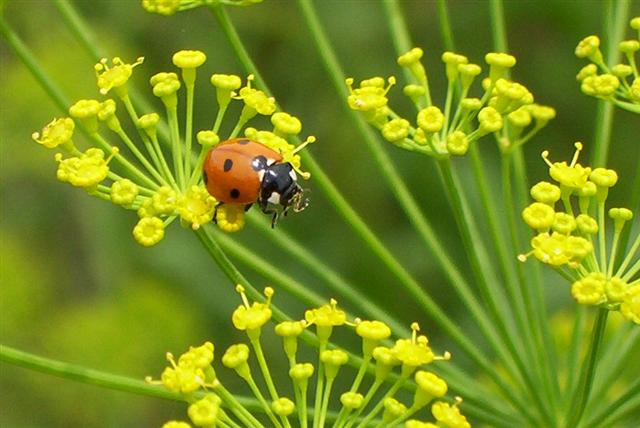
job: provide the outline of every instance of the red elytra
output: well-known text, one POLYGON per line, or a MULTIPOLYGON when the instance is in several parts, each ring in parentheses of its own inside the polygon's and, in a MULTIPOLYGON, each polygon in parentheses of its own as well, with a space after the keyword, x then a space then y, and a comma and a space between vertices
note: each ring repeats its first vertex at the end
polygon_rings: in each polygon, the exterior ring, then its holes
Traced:
POLYGON ((245 138, 236 138, 219 143, 208 152, 203 165, 203 169, 206 186, 209 193, 220 202, 228 204, 251 204, 258 200, 261 188, 261 172, 254 168, 254 161, 261 156, 265 158, 268 164, 279 163, 283 159, 279 153, 259 143, 245 138))

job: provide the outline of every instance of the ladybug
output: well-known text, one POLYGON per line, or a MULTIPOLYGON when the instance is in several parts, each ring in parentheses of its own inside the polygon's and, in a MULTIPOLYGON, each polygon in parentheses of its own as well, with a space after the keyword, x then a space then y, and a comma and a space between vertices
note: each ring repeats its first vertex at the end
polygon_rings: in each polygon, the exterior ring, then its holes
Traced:
POLYGON ((260 143, 244 138, 236 138, 219 143, 207 153, 203 166, 203 179, 209 193, 219 202, 213 217, 215 222, 218 207, 222 204, 236 204, 245 205, 245 211, 249 209, 253 203, 258 203, 264 213, 272 215, 272 228, 276 224, 278 217, 282 214, 286 215, 289 208, 296 212, 304 210, 308 204, 307 200, 302 198, 303 190, 297 183, 297 176, 293 166, 289 162, 284 162, 281 154, 260 143))

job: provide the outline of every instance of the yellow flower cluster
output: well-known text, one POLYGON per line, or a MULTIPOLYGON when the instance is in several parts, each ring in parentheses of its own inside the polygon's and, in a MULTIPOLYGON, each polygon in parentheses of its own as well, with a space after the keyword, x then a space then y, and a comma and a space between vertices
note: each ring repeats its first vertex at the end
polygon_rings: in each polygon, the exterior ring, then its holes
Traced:
POLYGON ((627 63, 611 64, 606 64, 600 49, 600 40, 598 36, 594 35, 589 36, 580 41, 575 50, 577 58, 585 58, 591 62, 581 69, 576 78, 581 83, 581 91, 587 95, 610 101, 619 107, 635 113, 640 113, 640 74, 637 64, 636 57, 640 47, 640 17, 635 17, 630 22, 631 29, 636 30, 637 38, 621 41, 617 47, 624 57, 627 63))
POLYGON ((607 215, 613 222, 613 238, 611 244, 607 244, 605 209, 605 203, 609 191, 618 181, 618 174, 611 169, 585 167, 578 163, 579 152, 584 148, 581 143, 575 143, 576 151, 571 163, 549 161, 547 151, 542 155, 549 168, 549 175, 556 183, 542 181, 533 186, 530 193, 534 201, 522 211, 524 222, 538 233, 531 240, 532 252, 518 257, 523 261, 531 254, 540 261, 557 269, 572 281, 571 293, 579 304, 603 306, 611 310, 619 310, 627 319, 640 324, 640 265, 637 254, 640 247, 640 232, 627 251, 621 247, 619 238, 625 224, 632 219, 633 213, 625 208, 610 208, 607 215))
POLYGON ((419 48, 414 48, 398 58, 398 64, 407 70, 411 80, 402 90, 415 106, 417 113, 414 119, 402 118, 389 106, 387 94, 397 80, 392 76, 386 80, 381 77, 375 77, 361 81, 358 87, 354 87, 354 78, 346 79, 349 92, 347 102, 351 109, 361 112, 364 118, 381 132, 384 139, 401 148, 439 158, 466 155, 470 144, 488 134, 495 134, 501 150, 508 151, 523 144, 555 117, 555 112, 552 108, 534 104, 534 97, 526 87, 508 79, 508 72, 516 63, 515 57, 504 53, 489 53, 484 58, 489 67, 489 74, 482 82, 485 93, 479 98, 470 96, 470 88, 482 71, 479 65, 470 63, 467 57, 451 52, 445 52, 442 56, 449 88, 443 107, 436 106, 431 97, 427 72, 421 61, 424 52, 419 48))
MULTIPOLYGON (((134 69, 144 62, 142 57, 130 64, 116 57, 109 64, 105 58, 94 66, 99 92, 103 95, 116 97, 101 101, 93 99, 79 100, 69 108, 69 117, 55 119, 31 137, 45 148, 62 150, 70 156, 59 153, 54 157, 58 162, 58 180, 86 189, 88 193, 138 213, 139 220, 132 230, 135 240, 143 246, 153 246, 164 238, 166 227, 177 218, 185 226, 195 230, 212 221, 215 214, 218 227, 227 232, 239 231, 245 225, 244 208, 231 204, 220 205, 207 191, 202 180, 202 167, 206 154, 223 139, 218 135, 229 104, 235 99, 243 103, 243 109, 232 132, 225 139, 236 138, 246 123, 258 114, 271 117, 272 131, 246 127, 243 134, 279 152, 286 162, 290 162, 303 178, 309 178, 309 174, 301 171, 300 150, 316 138, 310 137, 297 147, 288 141, 302 132, 302 125, 298 118, 283 112, 276 112, 275 100, 251 85, 252 75, 243 87, 240 76, 215 74, 210 79, 216 93, 219 109, 212 128, 193 132, 193 102, 197 70, 207 59, 202 51, 182 50, 173 55, 173 63, 180 71, 180 76, 173 72, 160 72, 151 77, 150 82, 154 95, 160 98, 166 109, 168 132, 161 125, 161 116, 155 112, 139 115, 129 97, 128 84, 134 69), (118 117, 116 100, 122 105, 126 114, 138 130, 139 144, 127 134, 118 117), (180 135, 180 126, 178 120, 178 92, 182 87, 187 93, 187 113, 184 136, 180 135), (82 152, 77 148, 73 139, 76 128, 86 131, 91 146, 82 152), (192 145, 194 134, 200 147, 197 161, 192 145), (119 142, 117 146, 109 141, 114 136, 119 142)), ((144 1, 145 6, 163 14, 188 2, 144 1)))
MULTIPOLYGON (((391 329, 383 322, 356 319, 352 324, 334 299, 324 306, 307 310, 302 321, 283 321, 275 325, 275 334, 282 338, 284 352, 289 364, 288 379, 294 386, 294 397, 289 398, 279 394, 275 376, 271 371, 261 343, 261 330, 272 320, 273 312, 271 301, 275 291, 268 286, 264 291, 264 298, 250 303, 244 287, 238 284, 236 290, 240 295, 243 303, 233 312, 232 323, 238 330, 246 332, 249 343, 236 343, 227 348, 221 359, 223 366, 233 370, 249 387, 262 407, 262 414, 276 427, 291 427, 297 421, 301 427, 308 426, 308 418, 315 417, 319 427, 324 425, 334 381, 350 362, 360 368, 351 387, 340 395, 341 406, 334 426, 345 427, 353 425, 357 420, 364 426, 375 418, 381 420, 381 426, 444 426, 452 428, 469 428, 470 424, 458 408, 461 400, 458 396, 453 403, 439 400, 449 392, 447 382, 437 375, 421 368, 437 360, 447 360, 451 355, 435 356, 426 336, 420 334, 417 322, 412 325, 412 338, 399 339, 390 347, 381 344, 391 337, 391 329), (345 327, 354 332, 362 339, 362 356, 355 362, 355 356, 329 343, 334 328, 345 327), (315 324, 318 340, 304 343, 315 343, 317 363, 298 361, 299 336, 311 334, 307 330, 315 324), (412 378, 416 385, 411 405, 406 405, 393 396, 397 390, 412 378), (397 379, 386 395, 376 401, 376 393, 392 375, 394 368, 400 369, 397 379), (310 416, 308 409, 309 381, 316 376, 315 414, 310 416), (414 419, 415 413, 429 405, 435 422, 426 422, 414 419), (367 388, 362 388, 362 380, 368 368, 373 365, 376 380, 367 388), (257 383, 253 367, 258 367, 263 381, 257 383), (249 363, 253 355, 256 365, 249 363)), ((231 426, 254 427, 264 426, 260 415, 249 412, 220 381, 212 365, 214 358, 214 345, 208 342, 199 347, 192 347, 176 361, 171 354, 166 355, 170 364, 163 372, 159 381, 147 377, 147 382, 160 385, 172 391, 180 393, 189 404, 188 415, 195 426, 231 426)), ((178 427, 189 426, 186 422, 170 421, 164 427, 178 427)))

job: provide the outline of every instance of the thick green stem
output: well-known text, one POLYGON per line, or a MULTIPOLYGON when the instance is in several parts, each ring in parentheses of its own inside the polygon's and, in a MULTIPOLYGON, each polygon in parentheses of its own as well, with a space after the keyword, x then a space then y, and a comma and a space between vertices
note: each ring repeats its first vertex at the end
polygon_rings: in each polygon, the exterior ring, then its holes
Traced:
POLYGON ((0 344, 0 361, 10 364, 67 379, 111 389, 142 395, 177 401, 184 401, 184 397, 180 394, 169 391, 163 387, 152 385, 141 380, 96 370, 43 357, 0 344))
MULTIPOLYGON (((401 11, 401 6, 399 0, 384 0, 383 3, 387 17, 391 27, 390 35, 394 44, 395 50, 398 53, 404 53, 409 51, 413 46, 404 18, 401 11)), ((414 80, 414 78, 410 71, 406 66, 402 70, 404 75, 405 81, 410 82, 414 80)))
POLYGON ((455 43, 452 29, 447 6, 446 0, 438 0, 438 15, 440 26, 440 32, 443 39, 443 44, 446 50, 450 51, 455 52, 455 43))
MULTIPOLYGON (((607 37, 605 41, 606 61, 606 65, 612 65, 617 63, 621 54, 617 48, 619 42, 623 39, 628 21, 630 5, 629 0, 604 1, 605 12, 603 15, 605 19, 604 26, 604 33, 607 37)), ((613 104, 607 101, 599 100, 596 118, 595 141, 592 151, 591 164, 595 167, 604 167, 607 162, 612 131, 614 114, 615 108, 613 104)))
POLYGON ((492 31, 493 45, 497 52, 508 52, 508 47, 504 14, 504 9, 502 0, 490 0, 491 29, 492 31))
POLYGON ((46 73, 41 65, 33 54, 8 24, 4 18, 4 14, 0 12, 0 32, 7 43, 12 50, 17 55, 33 76, 38 82, 56 105, 63 113, 67 114, 68 109, 70 102, 59 87, 55 83, 46 73))

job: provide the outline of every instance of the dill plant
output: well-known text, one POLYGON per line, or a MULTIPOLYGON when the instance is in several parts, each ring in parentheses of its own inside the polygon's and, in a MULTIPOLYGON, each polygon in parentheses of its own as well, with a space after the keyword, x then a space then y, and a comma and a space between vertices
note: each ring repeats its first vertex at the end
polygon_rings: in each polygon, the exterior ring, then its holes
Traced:
POLYGON ((578 159, 584 143, 575 143, 576 154, 570 161, 551 161, 553 150, 543 136, 557 111, 540 103, 524 82, 515 82, 517 58, 509 54, 501 1, 488 2, 494 46, 480 66, 456 51, 446 2, 438 1, 438 15, 445 47, 441 56, 445 90, 442 100, 433 89, 435 71, 423 64, 431 52, 413 46, 402 13, 402 2, 382 1, 402 77, 363 76, 357 80, 345 74, 313 1, 297 0, 299 18, 306 26, 336 93, 378 168, 380 185, 389 189, 421 241, 424 253, 434 260, 481 335, 482 342, 462 328, 452 312, 431 293, 428 282, 419 282, 358 213, 312 154, 313 148, 300 151, 316 137, 300 140, 301 120, 281 111, 225 9, 261 3, 252 0, 188 1, 142 1, 145 11, 170 17, 189 9, 209 10, 244 68, 246 81, 240 75, 214 74, 210 79, 218 108, 209 128, 196 131, 193 120, 196 71, 206 60, 205 51, 181 50, 172 57, 181 74, 166 70, 151 76, 152 92, 164 105, 163 117, 150 109, 141 91, 129 91, 129 78, 143 68, 142 57, 129 64, 115 55, 110 62, 100 57, 93 33, 69 1, 57 0, 54 4, 68 26, 94 59, 99 93, 108 99, 82 99, 72 104, 2 15, 0 25, 4 40, 64 114, 31 136, 38 144, 57 151, 57 179, 138 214, 132 237, 143 246, 159 246, 174 219, 195 233, 202 246, 239 294, 242 304, 229 313, 234 327, 248 336, 223 350, 213 341, 191 347, 178 357, 167 353, 168 365, 161 374, 142 381, 48 359, 6 346, 0 349, 3 362, 127 392, 187 402, 185 417, 164 423, 166 428, 198 426, 467 427, 471 424, 498 426, 592 427, 631 424, 640 410, 640 383, 620 374, 637 352, 640 309, 638 206, 640 202, 640 170, 636 164, 627 207, 608 206, 608 195, 617 191, 618 173, 606 167, 615 107, 638 115, 638 34, 624 41, 627 23, 637 34, 640 17, 629 17, 630 2, 609 2, 605 16, 608 44, 605 57, 596 34, 580 41, 574 54, 591 62, 576 74, 581 92, 599 100, 591 164, 578 159), (279 152, 330 201, 338 214, 396 279, 393 288, 415 304, 421 319, 431 321, 455 347, 453 355, 428 339, 416 321, 408 328, 399 317, 342 277, 306 245, 283 230, 271 231, 265 220, 226 204, 220 208, 217 231, 211 223, 215 201, 204 189, 199 174, 205 152, 221 140, 239 135, 255 139, 279 152), (388 144, 412 153, 438 172, 456 224, 469 269, 461 268, 393 163, 388 144), (245 226, 245 216, 271 244, 322 279, 332 296, 355 309, 352 315, 302 281, 294 280, 278 262, 237 242, 232 234, 245 226), (570 309, 575 324, 565 347, 548 310, 546 294, 561 281, 579 306, 570 309), (545 141, 541 161, 549 166, 549 176, 529 187, 522 147, 531 140, 545 141), (261 293, 228 257, 238 259, 273 284, 261 293), (493 138, 501 170, 498 184, 488 174, 485 151, 493 138), (308 308, 302 316, 273 303, 275 293, 293 296, 308 308), (270 330, 282 344, 280 355, 264 352, 262 336, 273 319, 277 323, 270 330), (399 85, 413 111, 396 107, 393 92, 399 85), (607 337, 605 331, 610 312, 621 316, 615 331, 607 337), (129 134, 119 119, 122 108, 136 131, 129 134), (234 390, 228 383, 232 371, 247 385, 234 390), (241 104, 239 113, 223 131, 232 104, 241 104), (361 343, 336 337, 338 331, 355 333, 361 343), (90 147, 82 151, 75 145, 81 131, 90 147), (267 125, 247 126, 259 115, 270 119, 267 125), (550 266, 559 276, 544 275, 541 264, 550 266), (458 352, 470 362, 465 366, 455 363, 458 352), (462 180, 467 167, 473 182, 462 180))

